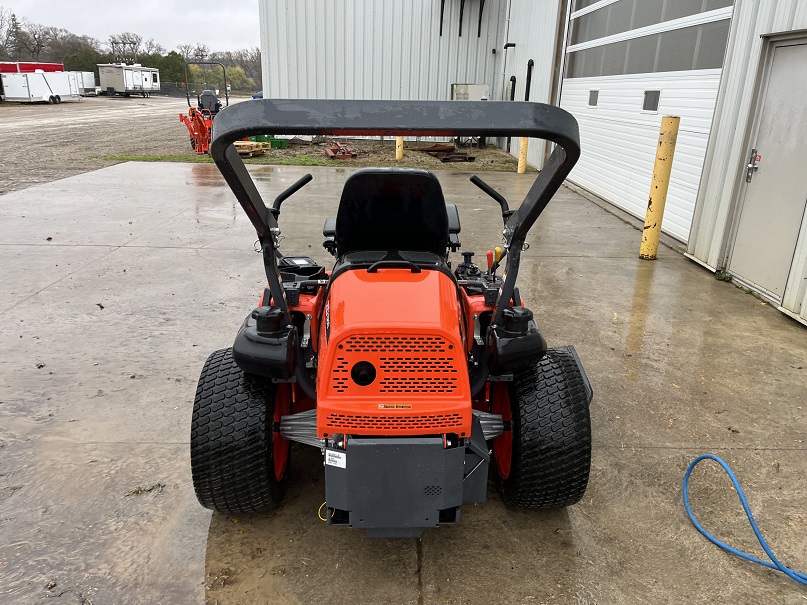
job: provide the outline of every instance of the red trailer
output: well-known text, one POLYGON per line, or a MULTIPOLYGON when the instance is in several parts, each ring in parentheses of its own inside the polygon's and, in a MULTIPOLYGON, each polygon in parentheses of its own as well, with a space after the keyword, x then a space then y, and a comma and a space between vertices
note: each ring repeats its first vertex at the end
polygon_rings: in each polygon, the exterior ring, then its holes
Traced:
POLYGON ((65 71, 63 63, 28 62, 0 62, 0 73, 34 73, 38 70, 45 72, 61 72, 65 71))

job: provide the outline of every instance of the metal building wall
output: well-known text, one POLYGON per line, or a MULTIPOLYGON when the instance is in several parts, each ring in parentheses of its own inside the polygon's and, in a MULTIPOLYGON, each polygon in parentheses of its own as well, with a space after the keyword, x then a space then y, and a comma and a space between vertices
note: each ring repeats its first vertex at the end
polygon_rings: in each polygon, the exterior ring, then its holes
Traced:
MULTIPOLYGON (((807 0, 737 0, 727 50, 722 79, 697 200, 687 255, 713 270, 726 268, 741 189, 744 184, 744 168, 748 154, 755 107, 759 93, 758 77, 760 73, 763 44, 762 35, 807 29, 807 0)), ((807 323, 807 229, 802 225, 801 236, 796 248, 786 291, 780 309, 807 323)))
POLYGON ((733 218, 734 201, 743 182, 743 169, 747 153, 747 145, 753 120, 752 109, 757 92, 754 79, 759 70, 762 45, 761 34, 807 29, 807 0, 737 0, 733 17, 718 99, 697 199, 688 249, 688 254, 712 269, 723 269, 727 260, 728 238, 733 218))
POLYGON ((460 0, 446 0, 442 36, 440 36, 440 2, 433 0, 397 0, 393 2, 373 0, 259 0, 264 91, 265 97, 288 98, 449 100, 451 83, 488 83, 493 93, 495 66, 498 55, 491 51, 499 46, 502 7, 507 0, 485 0, 480 34, 477 38, 481 0, 467 0, 465 4, 460 37, 460 0))
MULTIPOLYGON (((502 41, 516 43, 515 48, 508 49, 505 69, 502 75, 502 63, 497 64, 497 72, 495 76, 497 83, 496 92, 500 91, 498 99, 509 99, 510 77, 516 76, 515 100, 521 101, 525 100, 527 65, 531 58, 534 63, 532 72, 529 101, 534 102, 552 103, 552 85, 556 63, 556 45, 561 6, 566 4, 566 0, 543 0, 539 3, 532 0, 511 0, 509 31, 507 29, 506 6, 504 6, 505 31, 507 31, 507 39, 502 41)), ((540 167, 544 164, 544 141, 532 138, 529 142, 527 161, 531 166, 540 167)), ((519 139, 512 139, 510 152, 518 157, 519 149, 519 139)), ((502 44, 496 53, 502 53, 502 44)), ((562 28, 559 42, 562 42, 562 28)))

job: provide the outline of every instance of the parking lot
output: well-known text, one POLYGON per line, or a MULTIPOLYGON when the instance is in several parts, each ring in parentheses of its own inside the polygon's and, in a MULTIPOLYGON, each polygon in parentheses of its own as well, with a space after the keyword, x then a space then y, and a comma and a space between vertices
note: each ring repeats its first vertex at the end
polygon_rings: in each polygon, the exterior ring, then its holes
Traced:
MULTIPOLYGON (((507 510, 491 484, 486 504, 464 506, 460 525, 424 531, 421 540, 370 540, 361 532, 329 527, 316 517, 325 489, 318 450, 294 447, 289 488, 283 505, 274 515, 236 516, 210 513, 197 504, 191 484, 188 451, 191 408, 199 371, 210 351, 229 346, 244 316, 254 307, 265 280, 250 224, 212 164, 130 162, 105 167, 104 132, 129 132, 133 142, 124 154, 146 149, 185 154, 186 132, 176 117, 185 102, 152 98, 86 102, 78 112, 67 105, 25 108, 10 122, 0 106, 0 133, 5 141, 30 141, 30 152, 10 153, 0 195, 0 315, 0 599, 3 603, 228 604, 304 603, 341 598, 357 603, 465 604, 804 603, 804 591, 782 576, 734 559, 704 540, 685 518, 680 484, 688 462, 702 452, 717 452, 733 466, 777 555, 795 569, 807 569, 807 340, 804 328, 743 291, 719 281, 672 249, 663 246, 656 263, 637 259, 640 230, 570 189, 563 188, 531 233, 519 285, 551 345, 575 344, 591 381, 594 443, 591 483, 582 502, 568 510, 532 513, 507 510)), ((268 199, 308 171, 315 182, 282 206, 283 251, 304 253, 325 264, 330 258, 321 246, 323 219, 334 214, 349 167, 252 166, 259 190, 268 199)), ((704 524, 728 542, 759 553, 728 479, 711 468, 695 472, 691 497, 704 524)), ((464 248, 482 253, 501 241, 497 206, 468 182, 470 171, 439 172, 447 201, 459 204, 464 248)), ((535 176, 492 172, 480 175, 515 204, 522 199, 535 176)))
POLYGON ((141 98, 105 97, 83 97, 80 102, 67 102, 57 105, 0 103, 0 135, 4 148, 3 169, 0 178, 0 194, 52 181, 117 163, 108 156, 186 154, 190 150, 186 128, 179 122, 179 113, 188 111, 185 99, 162 97, 141 98))

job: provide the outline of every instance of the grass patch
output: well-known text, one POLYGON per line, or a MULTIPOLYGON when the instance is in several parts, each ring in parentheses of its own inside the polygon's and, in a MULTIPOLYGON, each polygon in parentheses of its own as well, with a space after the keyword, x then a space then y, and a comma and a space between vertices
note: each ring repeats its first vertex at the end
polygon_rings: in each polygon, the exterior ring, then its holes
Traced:
POLYGON ((264 155, 265 156, 257 156, 250 158, 244 158, 245 163, 273 165, 315 166, 339 166, 338 161, 331 160, 326 157, 320 158, 307 156, 287 157, 276 157, 264 155))
POLYGON ((732 274, 726 271, 720 271, 714 272, 714 278, 719 281, 726 282, 731 282, 733 278, 732 274))

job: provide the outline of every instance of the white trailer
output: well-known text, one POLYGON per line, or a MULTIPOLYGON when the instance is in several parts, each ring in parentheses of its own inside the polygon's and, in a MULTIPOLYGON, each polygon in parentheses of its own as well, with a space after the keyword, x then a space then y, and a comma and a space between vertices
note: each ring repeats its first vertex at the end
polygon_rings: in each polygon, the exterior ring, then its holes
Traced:
POLYGON ((96 95, 98 91, 98 88, 95 83, 95 77, 94 72, 88 71, 77 72, 70 72, 75 73, 77 78, 81 96, 87 96, 96 95))
POLYGON ((34 73, 2 73, 2 96, 6 101, 28 103, 42 102, 49 103, 59 103, 63 101, 79 101, 81 98, 78 78, 74 72, 46 72, 38 71, 34 73))
POLYGON ((155 68, 144 67, 138 64, 130 65, 120 63, 116 64, 99 64, 99 81, 101 90, 109 95, 122 95, 126 97, 133 95, 149 96, 151 92, 160 90, 159 70, 155 68))

